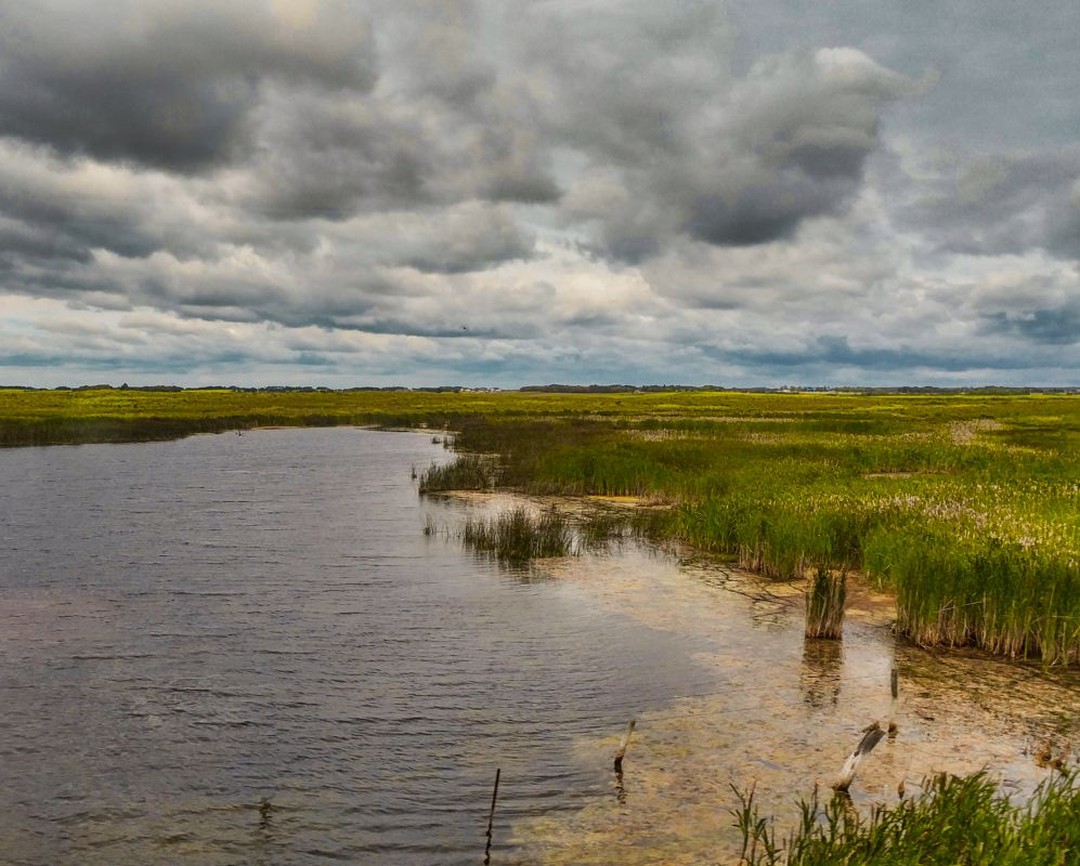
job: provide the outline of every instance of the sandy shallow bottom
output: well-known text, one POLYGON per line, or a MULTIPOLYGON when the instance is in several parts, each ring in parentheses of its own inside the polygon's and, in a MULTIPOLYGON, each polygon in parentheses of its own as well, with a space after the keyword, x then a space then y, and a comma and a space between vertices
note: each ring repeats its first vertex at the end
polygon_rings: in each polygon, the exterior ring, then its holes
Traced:
MULTIPOLYGON (((1006 794, 1020 800, 1053 772, 1038 757, 1047 750, 1075 765, 1080 731, 1080 676, 963 652, 928 652, 896 639, 890 629, 895 613, 891 598, 857 584, 851 586, 843 641, 804 640, 802 589, 799 585, 766 581, 721 562, 630 546, 615 555, 550 561, 537 566, 546 575, 575 585, 591 599, 660 631, 675 631, 701 643, 695 661, 713 668, 724 685, 711 694, 687 694, 670 707, 638 716, 621 777, 611 772, 609 791, 573 813, 529 818, 513 825, 511 842, 520 853, 501 862, 548 864, 685 864, 736 862, 741 839, 734 826, 735 791, 753 787, 763 815, 775 815, 782 830, 796 820, 798 799, 809 797, 817 786, 823 797, 868 723, 896 721, 897 735, 883 740, 863 764, 850 793, 854 806, 862 810, 920 792, 925 777, 940 772, 963 774, 985 769, 1006 794), (899 673, 900 697, 894 706, 888 681, 894 665, 899 673)), ((581 762, 610 767, 623 732, 620 727, 603 736, 582 736, 574 744, 581 762)))

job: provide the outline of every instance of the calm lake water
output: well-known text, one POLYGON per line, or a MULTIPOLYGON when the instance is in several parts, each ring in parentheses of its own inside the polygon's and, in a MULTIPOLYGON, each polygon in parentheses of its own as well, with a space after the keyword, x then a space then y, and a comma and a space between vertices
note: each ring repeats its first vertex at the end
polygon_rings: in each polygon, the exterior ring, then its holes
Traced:
POLYGON ((758 780, 762 803, 779 809, 835 772, 866 722, 890 713, 887 682, 893 664, 901 669, 900 736, 876 750, 855 793, 858 802, 895 800, 898 779, 912 786, 930 769, 990 769, 1018 792, 1045 776, 1030 756, 1043 740, 1063 749, 1080 719, 1076 679, 971 656, 935 656, 894 642, 874 599, 856 600, 842 643, 804 643, 798 596, 723 567, 635 547, 510 572, 464 551, 454 533, 470 510, 498 508, 504 500, 420 499, 409 471, 449 457, 428 435, 337 429, 255 431, 161 443, 0 450, 0 864, 305 864, 310 863, 481 864, 495 770, 501 768, 492 863, 714 863, 731 847, 731 785, 758 780), (611 757, 628 719, 639 720, 623 780, 611 772, 611 757))
POLYGON ((428 435, 333 429, 260 431, 163 443, 19 449, 0 452, 3 513, 0 523, 0 861, 11 863, 305 863, 309 862, 476 863, 482 859, 493 778, 503 768, 498 814, 503 826, 517 816, 570 810, 608 783, 607 767, 585 766, 571 753, 571 736, 668 702, 675 694, 709 687, 709 673, 690 658, 694 641, 652 629, 589 598, 577 585, 508 573, 423 530, 427 512, 448 526, 466 506, 418 498, 409 470, 447 457, 428 435))

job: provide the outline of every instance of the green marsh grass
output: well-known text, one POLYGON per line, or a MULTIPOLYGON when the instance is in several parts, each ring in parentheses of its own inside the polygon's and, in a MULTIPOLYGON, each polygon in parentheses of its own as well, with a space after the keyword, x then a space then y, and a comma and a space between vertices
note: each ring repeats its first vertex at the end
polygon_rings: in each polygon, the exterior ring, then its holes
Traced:
POLYGON ((520 565, 537 558, 570 556, 606 550, 614 543, 639 532, 641 526, 629 516, 611 509, 591 508, 572 515, 550 506, 537 511, 521 504, 490 517, 476 516, 467 518, 461 534, 462 542, 471 549, 492 554, 500 560, 520 565))
POLYGON ((553 509, 546 509, 536 515, 526 506, 518 506, 491 517, 471 517, 467 519, 462 532, 462 539, 466 546, 477 551, 490 554, 501 561, 521 565, 536 558, 568 556, 575 552, 574 534, 568 519, 553 509))
POLYGON ((462 455, 445 464, 434 464, 420 474, 418 480, 418 489, 421 495, 458 490, 489 490, 494 488, 498 479, 497 465, 490 457, 482 455, 462 455))
POLYGON ((736 791, 741 804, 734 812, 735 822, 743 837, 742 863, 752 866, 863 866, 955 866, 1066 866, 1080 861, 1080 787, 1076 773, 1053 776, 1042 783, 1026 806, 1011 803, 984 773, 967 776, 940 775, 925 781, 921 794, 890 807, 874 806, 868 817, 859 814, 845 797, 837 796, 822 804, 816 793, 800 805, 800 824, 785 838, 778 838, 774 822, 761 816, 754 801, 754 791, 736 791))

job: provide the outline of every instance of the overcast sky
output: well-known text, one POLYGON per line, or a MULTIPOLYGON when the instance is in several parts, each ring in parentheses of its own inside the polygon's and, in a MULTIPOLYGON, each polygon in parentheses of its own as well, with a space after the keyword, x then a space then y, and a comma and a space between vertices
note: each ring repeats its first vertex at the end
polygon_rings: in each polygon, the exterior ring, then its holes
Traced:
POLYGON ((88 384, 496 385, 549 383, 1080 385, 1080 4, 1073 0, 829 0, 684 0, 0 0, 0 383, 44 386, 88 384))

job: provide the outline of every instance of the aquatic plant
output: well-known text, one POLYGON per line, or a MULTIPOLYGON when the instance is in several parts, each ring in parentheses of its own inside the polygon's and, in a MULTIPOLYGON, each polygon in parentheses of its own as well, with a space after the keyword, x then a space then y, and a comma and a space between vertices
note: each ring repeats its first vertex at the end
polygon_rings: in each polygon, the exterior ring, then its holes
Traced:
POLYGON ((846 596, 846 573, 833 573, 821 568, 816 568, 810 580, 806 594, 805 637, 812 638, 839 639, 842 635, 846 596))
POLYGON ((465 545, 477 551, 488 553, 503 561, 514 563, 523 563, 536 558, 566 556, 574 552, 574 536, 569 520, 554 509, 545 509, 537 515, 523 505, 502 512, 492 517, 470 517, 466 520, 461 536, 465 545))
POLYGON ((974 864, 981 866, 1060 866, 1080 861, 1080 780, 1075 772, 1046 779, 1025 806, 1011 803, 984 772, 962 777, 943 774, 924 781, 922 793, 890 807, 876 806, 867 817, 858 812, 846 796, 834 796, 823 805, 816 790, 809 800, 800 802, 800 823, 785 839, 778 839, 774 821, 761 816, 754 800, 754 789, 735 791, 741 804, 732 812, 743 839, 741 862, 750 866, 828 866, 835 864, 886 866, 924 866, 928 864, 974 864))
POLYGON ((479 455, 462 455, 445 464, 432 464, 428 469, 421 473, 418 482, 418 489, 421 495, 454 490, 486 490, 494 488, 498 479, 497 467, 491 458, 479 455))

